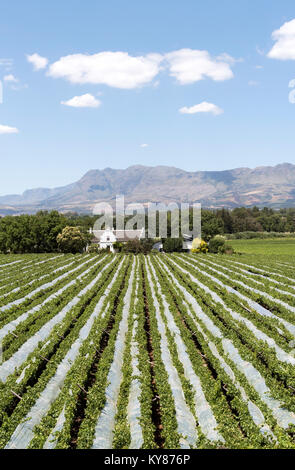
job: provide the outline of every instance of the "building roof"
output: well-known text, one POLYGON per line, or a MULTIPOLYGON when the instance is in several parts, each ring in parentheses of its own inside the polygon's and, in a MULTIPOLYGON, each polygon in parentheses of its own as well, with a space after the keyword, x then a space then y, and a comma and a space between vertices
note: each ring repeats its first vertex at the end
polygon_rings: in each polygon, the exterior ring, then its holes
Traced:
MULTIPOLYGON (((125 242, 129 240, 139 239, 143 238, 144 234, 144 229, 140 229, 136 230, 110 230, 115 236, 116 237, 116 241, 121 242, 125 242)), ((106 233, 106 230, 93 230, 94 240, 92 241, 100 241, 101 237, 106 233)))

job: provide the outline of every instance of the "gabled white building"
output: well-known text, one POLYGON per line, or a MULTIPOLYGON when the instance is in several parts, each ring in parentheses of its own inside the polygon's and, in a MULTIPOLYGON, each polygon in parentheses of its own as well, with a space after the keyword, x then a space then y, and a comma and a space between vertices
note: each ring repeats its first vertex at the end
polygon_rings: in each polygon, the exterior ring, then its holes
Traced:
POLYGON ((114 251, 113 246, 113 245, 117 240, 117 239, 114 233, 115 232, 110 229, 107 229, 103 231, 102 232, 99 236, 99 244, 101 249, 105 249, 109 248, 112 253, 114 251))
POLYGON ((90 233, 94 235, 92 242, 94 244, 98 244, 101 249, 108 249, 112 252, 114 252, 114 243, 118 242, 125 243, 130 240, 139 239, 139 240, 145 237, 145 232, 144 228, 136 230, 118 230, 107 228, 104 230, 94 230, 90 229, 90 233))

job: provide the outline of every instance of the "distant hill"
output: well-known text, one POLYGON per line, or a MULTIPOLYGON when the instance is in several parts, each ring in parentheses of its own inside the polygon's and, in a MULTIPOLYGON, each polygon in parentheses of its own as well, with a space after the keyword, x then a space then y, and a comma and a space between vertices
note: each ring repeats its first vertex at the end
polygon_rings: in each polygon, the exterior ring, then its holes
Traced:
POLYGON ((222 171, 203 171, 189 172, 174 167, 162 166, 151 167, 136 165, 123 170, 107 168, 103 170, 90 170, 78 181, 66 186, 52 189, 42 188, 27 190, 21 195, 9 195, 0 197, 0 214, 33 213, 41 209, 65 211, 91 212, 94 204, 101 201, 114 202, 116 194, 124 194, 126 203, 133 202, 161 202, 165 203, 174 202, 200 202, 203 207, 211 208, 248 206, 289 207, 295 205, 295 165, 284 163, 273 167, 269 166, 258 167, 254 169, 244 168, 222 171))

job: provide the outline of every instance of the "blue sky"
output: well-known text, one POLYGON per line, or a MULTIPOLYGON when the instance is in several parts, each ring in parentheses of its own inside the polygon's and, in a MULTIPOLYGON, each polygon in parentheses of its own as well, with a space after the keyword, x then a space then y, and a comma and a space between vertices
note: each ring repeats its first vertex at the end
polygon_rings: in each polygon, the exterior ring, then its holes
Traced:
POLYGON ((0 20, 0 78, 3 84, 3 102, 0 106, 0 155, 1 161, 0 194, 19 193, 28 188, 61 186, 77 180, 89 169, 124 168, 134 164, 175 166, 188 170, 218 170, 247 166, 273 165, 284 162, 295 163, 294 125, 295 121, 295 93, 288 83, 295 78, 295 0, 205 0, 140 0, 82 0, 45 1, 29 0, 2 0, 0 20))

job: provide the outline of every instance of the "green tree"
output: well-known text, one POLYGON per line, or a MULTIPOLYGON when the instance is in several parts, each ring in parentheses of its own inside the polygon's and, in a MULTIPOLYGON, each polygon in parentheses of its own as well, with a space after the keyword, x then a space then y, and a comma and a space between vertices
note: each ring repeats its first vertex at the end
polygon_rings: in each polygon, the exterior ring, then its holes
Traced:
POLYGON ((224 233, 224 225, 222 219, 217 217, 213 211, 206 210, 202 210, 201 228, 202 230, 202 238, 206 241, 208 241, 213 237, 218 234, 220 234, 224 233))
POLYGON ((167 238, 163 240, 163 247, 164 251, 168 253, 175 252, 181 252, 183 248, 183 242, 182 238, 167 238))
POLYGON ((89 241, 87 237, 81 231, 79 227, 74 227, 66 226, 62 231, 57 237, 57 242, 59 250, 65 253, 78 253, 83 251, 86 247, 89 241))
POLYGON ((222 209, 217 211, 217 216, 222 220, 224 227, 224 233, 232 233, 233 229, 233 221, 232 216, 229 210, 224 208, 222 209))

